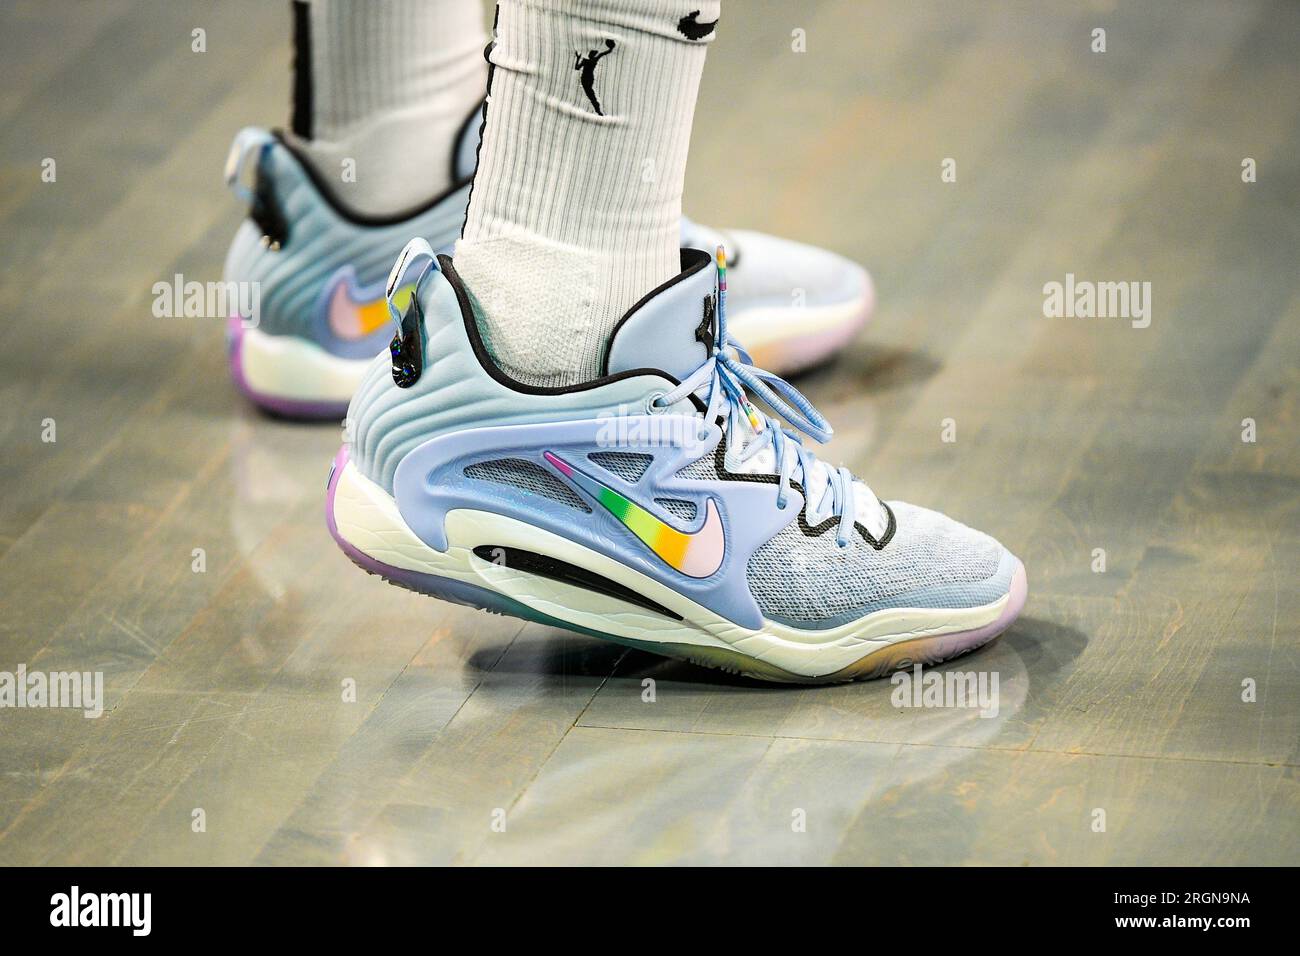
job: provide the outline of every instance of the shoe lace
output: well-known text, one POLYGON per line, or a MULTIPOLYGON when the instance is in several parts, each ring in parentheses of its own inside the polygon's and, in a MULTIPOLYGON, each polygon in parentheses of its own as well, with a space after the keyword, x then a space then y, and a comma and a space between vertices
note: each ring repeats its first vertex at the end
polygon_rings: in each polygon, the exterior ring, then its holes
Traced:
POLYGON ((665 408, 695 392, 708 403, 703 421, 725 420, 723 440, 731 451, 731 439, 747 425, 754 437, 742 444, 736 459, 744 464, 769 447, 773 452, 777 485, 777 508, 786 508, 791 483, 797 473, 807 494, 810 476, 819 469, 826 478, 825 487, 815 507, 809 498, 805 506, 809 522, 816 524, 831 516, 838 516, 836 543, 841 548, 848 547, 855 519, 854 477, 847 467, 831 467, 805 446, 801 434, 824 444, 834 432, 827 420, 800 391, 774 373, 758 368, 741 344, 729 335, 726 318, 726 255, 721 244, 717 247, 718 295, 718 340, 710 357, 676 388, 655 400, 656 407, 665 408), (746 390, 760 398, 797 433, 783 427, 780 420, 757 409, 747 396, 746 390))

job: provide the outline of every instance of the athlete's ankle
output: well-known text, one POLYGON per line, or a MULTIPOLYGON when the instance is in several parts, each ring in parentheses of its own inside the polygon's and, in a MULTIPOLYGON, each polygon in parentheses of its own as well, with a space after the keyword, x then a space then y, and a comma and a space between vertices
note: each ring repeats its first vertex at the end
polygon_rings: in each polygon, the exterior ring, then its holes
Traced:
POLYGON ((490 92, 478 165, 456 267, 483 307, 485 336, 498 362, 519 380, 538 385, 571 385, 598 375, 608 334, 630 306, 679 271, 680 209, 691 123, 707 45, 717 19, 717 1, 702 0, 694 19, 662 0, 529 0, 504 0, 499 4, 490 92))

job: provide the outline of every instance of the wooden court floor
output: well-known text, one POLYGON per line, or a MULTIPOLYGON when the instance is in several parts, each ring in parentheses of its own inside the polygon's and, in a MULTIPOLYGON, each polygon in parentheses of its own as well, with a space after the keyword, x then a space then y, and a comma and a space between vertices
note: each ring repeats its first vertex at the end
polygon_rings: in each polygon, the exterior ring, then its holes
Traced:
POLYGON ((288 14, 279 3, 18 0, 0 11, 3 252, 0 256, 0 671, 102 671, 105 712, 0 708, 0 864, 584 863, 1300 864, 1300 450, 1300 99, 1300 5, 1288 2, 727 2, 696 115, 686 210, 705 222, 775 231, 846 252, 872 269, 881 295, 877 319, 840 361, 798 383, 839 428, 827 457, 848 463, 882 495, 941 509, 1000 538, 1027 563, 1031 592, 1023 618, 996 643, 948 667, 999 676, 998 710, 894 707, 889 681, 798 690, 757 684, 539 626, 435 603, 361 574, 330 543, 322 521, 324 479, 341 430, 266 419, 239 402, 226 381, 221 320, 153 316, 154 282, 216 278, 240 211, 219 180, 226 146, 242 124, 283 124, 289 96, 288 14), (1074 281, 1151 283, 1149 320, 1044 316, 1044 285, 1074 281), (192 29, 205 29, 206 53, 191 50, 192 29))

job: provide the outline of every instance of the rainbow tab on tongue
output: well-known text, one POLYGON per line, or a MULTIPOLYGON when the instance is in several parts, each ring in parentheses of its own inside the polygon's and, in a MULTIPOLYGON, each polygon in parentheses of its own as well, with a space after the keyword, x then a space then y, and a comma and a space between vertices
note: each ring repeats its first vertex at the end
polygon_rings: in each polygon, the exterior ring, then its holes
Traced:
POLYGON ((727 258, 724 246, 720 243, 716 248, 716 259, 718 274, 718 303, 719 323, 725 322, 725 311, 727 287, 727 258))
MULTIPOLYGON (((715 252, 715 259, 717 271, 717 320, 720 337, 725 330, 727 285, 727 256, 724 244, 717 244, 715 252)), ((755 434, 763 433, 764 425, 762 418, 737 382, 733 390, 745 412, 750 425, 755 434)), ((719 348, 725 347, 721 340, 718 344, 719 348)))

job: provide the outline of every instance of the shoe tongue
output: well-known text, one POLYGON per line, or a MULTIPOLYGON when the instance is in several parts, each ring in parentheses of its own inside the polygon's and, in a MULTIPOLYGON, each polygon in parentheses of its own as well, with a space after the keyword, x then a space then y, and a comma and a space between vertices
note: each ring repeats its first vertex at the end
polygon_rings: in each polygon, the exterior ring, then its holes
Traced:
POLYGON ((606 374, 614 374, 635 369, 651 368, 661 370, 682 381, 697 370, 709 357, 717 340, 716 288, 717 274, 711 254, 697 249, 682 249, 681 254, 682 273, 646 295, 622 317, 611 336, 606 361, 606 374))

